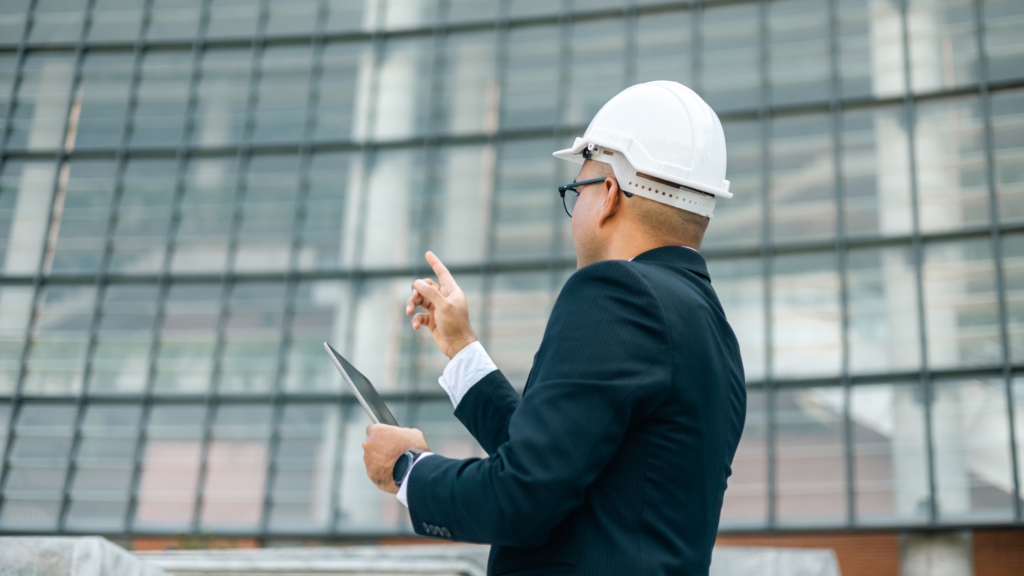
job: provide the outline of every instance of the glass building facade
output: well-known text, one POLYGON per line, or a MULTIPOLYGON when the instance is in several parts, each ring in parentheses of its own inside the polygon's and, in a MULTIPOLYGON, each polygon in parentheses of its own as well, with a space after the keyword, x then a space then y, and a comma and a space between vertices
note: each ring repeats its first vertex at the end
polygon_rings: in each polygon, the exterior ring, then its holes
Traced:
POLYGON ((448 263, 468 295, 474 326, 500 368, 519 386, 524 383, 555 297, 575 266, 569 225, 554 186, 573 179, 575 166, 553 160, 611 95, 633 83, 667 78, 691 86, 718 111, 726 131, 734 199, 720 202, 702 250, 743 351, 749 389, 748 417, 723 510, 722 531, 1021 524, 1024 474, 1024 4, 1017 0, 735 0, 686 2, 534 0, 4 0, 0 13, 0 532, 356 536, 410 534, 406 509, 366 480, 360 445, 367 420, 320 347, 329 340, 384 391, 401 423, 422 429, 435 451, 458 458, 483 454, 459 424, 436 380, 446 361, 426 334, 412 332, 402 309, 413 279, 428 273, 421 255, 430 248, 448 263))

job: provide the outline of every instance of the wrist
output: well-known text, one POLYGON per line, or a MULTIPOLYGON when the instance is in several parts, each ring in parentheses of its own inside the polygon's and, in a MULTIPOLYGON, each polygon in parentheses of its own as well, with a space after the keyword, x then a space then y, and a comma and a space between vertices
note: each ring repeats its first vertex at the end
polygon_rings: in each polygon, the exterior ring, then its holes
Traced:
POLYGON ((396 486, 400 488, 409 470, 416 461, 424 452, 420 450, 409 450, 400 455, 393 467, 392 476, 396 486))
POLYGON ((456 355, 468 346, 477 341, 476 337, 471 335, 470 338, 454 342, 449 347, 446 354, 450 360, 455 358, 456 355))

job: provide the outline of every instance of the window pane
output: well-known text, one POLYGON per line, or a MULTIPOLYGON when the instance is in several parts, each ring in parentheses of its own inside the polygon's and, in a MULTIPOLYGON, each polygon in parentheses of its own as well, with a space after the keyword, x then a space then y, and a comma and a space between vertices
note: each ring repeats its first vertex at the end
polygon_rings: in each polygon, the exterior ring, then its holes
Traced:
POLYGON ((142 12, 143 2, 139 0, 95 0, 92 10, 89 31, 89 39, 94 42, 119 41, 133 40, 139 35, 142 18, 142 12))
POLYGON ((106 289, 96 340, 89 392, 119 392, 138 393, 144 390, 147 382, 153 326, 157 310, 158 287, 152 286, 112 285, 106 289))
POLYGON ((762 151, 760 123, 753 122, 728 122, 724 124, 727 146, 728 179, 733 197, 716 201, 714 217, 709 225, 701 248, 717 248, 755 246, 761 243, 763 218, 762 151))
POLYGON ((332 520, 331 496, 341 423, 339 407, 334 405, 290 403, 284 407, 281 417, 273 470, 274 475, 270 482, 271 503, 269 521, 270 530, 286 532, 306 532, 327 530, 332 520))
POLYGON ((245 127, 250 75, 250 69, 253 63, 253 52, 248 49, 211 49, 204 52, 194 115, 195 127, 192 134, 193 144, 201 146, 221 146, 235 144, 242 138, 245 127))
POLYGON ((143 159, 132 159, 128 163, 123 176, 123 193, 119 207, 117 224, 114 232, 111 270, 122 272, 155 273, 163 269, 168 231, 172 213, 172 205, 176 182, 177 162, 172 159, 149 160, 143 159))
POLYGON ((1007 309, 1007 328, 1010 341, 1010 358, 1011 362, 1017 362, 1024 357, 1024 236, 1018 235, 1008 235, 1003 238, 1002 261, 1006 293, 1005 297, 1007 309))
POLYGON ((205 0, 153 0, 151 12, 151 21, 148 31, 148 39, 152 40, 173 39, 192 39, 196 36, 200 19, 201 6, 205 0))
POLYGON ((710 259, 708 265, 714 288, 722 304, 729 322, 739 342, 746 380, 751 383, 765 378, 765 330, 763 265, 760 259, 750 259, 722 260, 710 259))
POLYGON ((383 140, 405 138, 424 133, 429 129, 429 107, 431 92, 431 61, 434 49, 431 37, 411 39, 391 40, 386 43, 375 71, 377 75, 376 105, 371 114, 374 120, 372 138, 383 140))
POLYGON ((985 52, 988 60, 988 75, 990 81, 995 81, 1020 78, 1022 69, 1024 69, 1024 42, 1020 33, 1021 22, 1024 17, 1024 5, 1016 0, 985 0, 982 2, 985 52))
POLYGON ((53 42, 76 42, 81 35, 87 0, 38 0, 35 6, 32 26, 29 41, 34 43, 53 42))
POLYGON ((1001 355, 998 311, 995 288, 995 278, 990 242, 987 238, 980 240, 931 244, 926 247, 923 274, 929 365, 934 368, 983 365, 990 365, 1000 361, 1001 355))
POLYGON ((977 98, 924 103, 918 105, 915 124, 915 146, 920 220, 922 231, 957 229, 970 225, 987 224, 989 220, 988 192, 984 146, 984 133, 981 106, 977 98))
POLYGON ((74 160, 70 165, 70 177, 65 187, 59 218, 54 218, 55 231, 51 230, 51 239, 56 233, 57 245, 50 270, 59 273, 94 273, 99 270, 103 258, 107 230, 110 218, 111 199, 115 185, 116 164, 110 161, 74 160))
POLYGON ((325 153, 314 155, 308 170, 308 187, 304 216, 300 222, 301 246, 297 264, 300 269, 335 269, 349 265, 353 261, 360 218, 359 205, 363 163, 361 155, 325 153))
POLYGON ((7 529, 24 529, 52 531, 56 529, 63 488, 67 470, 67 460, 71 446, 76 411, 73 404, 41 404, 25 403, 17 415, 15 430, 16 435, 11 448, 8 476, 0 516, 0 527, 7 529))
POLYGON ((218 272, 226 266, 234 200, 236 193, 237 163, 232 159, 198 159, 190 161, 186 178, 184 195, 181 201, 181 213, 177 233, 172 269, 175 273, 188 272, 218 272))
POLYGON ((936 488, 940 518, 943 522, 953 523, 968 520, 1009 520, 1013 515, 1013 482, 1010 456, 1008 415, 1004 382, 1000 380, 971 380, 951 382, 936 382, 933 386, 932 429, 936 488))
POLYGON ((256 103, 252 141, 257 143, 272 142, 292 142, 300 140, 305 135, 309 80, 312 52, 308 45, 294 46, 270 46, 265 49, 261 62, 261 70, 258 79, 258 97, 256 103))
POLYGON ((838 524, 846 517, 845 459, 843 445, 843 390, 839 387, 779 390, 775 397, 776 425, 776 455, 777 507, 780 524, 838 524))
POLYGON ((269 4, 269 19, 266 30, 266 35, 292 35, 309 34, 316 28, 317 22, 319 0, 271 0, 269 4))
POLYGON ((4 163, 0 183, 0 257, 5 275, 33 275, 39 270, 43 253, 46 228, 50 218, 51 201, 55 185, 56 171, 52 162, 29 162, 9 161, 4 163))
POLYGON ((209 0, 209 21, 206 37, 250 37, 255 33, 260 15, 260 0, 209 0))
MULTIPOLYGON (((432 223, 430 233, 423 248, 432 250, 448 265, 482 262, 486 257, 487 233, 490 226, 492 193, 494 179, 495 147, 489 146, 464 146, 444 148, 437 151, 439 185, 431 200, 431 212, 436 220, 432 223)), ((411 262, 422 262, 423 255, 415 253, 411 255, 411 262)))
POLYGON ((410 150, 387 150, 376 153, 371 164, 365 203, 365 214, 362 219, 362 266, 369 268, 385 268, 407 265, 414 256, 419 261, 425 230, 429 223, 424 222, 423 215, 428 202, 425 178, 425 159, 423 151, 418 148, 410 150))
POLYGON ((856 386, 852 389, 850 410, 854 463, 854 482, 857 523, 864 524, 918 523, 926 521, 929 513, 928 463, 926 453, 925 424, 920 383, 907 384, 887 384, 856 386))
MULTIPOLYGON (((18 59, 15 54, 8 53, 0 56, 0 120, 5 126, 7 121, 8 107, 11 98, 13 86, 15 82, 18 59)), ((4 7, 0 5, 0 35, 7 28, 5 18, 10 18, 10 16, 3 13, 4 7)))
POLYGON ((774 259, 772 285, 772 322, 773 368, 776 376, 788 377, 837 374, 840 368, 841 353, 840 332, 840 316, 838 296, 839 286, 835 254, 824 254, 779 256, 774 259))
POLYGON ((908 235, 912 228, 912 205, 910 181, 909 147, 905 115, 902 107, 884 107, 867 110, 843 111, 841 118, 842 126, 840 136, 840 163, 845 231, 847 235, 908 235))
MULTIPOLYGON (((326 46, 322 58, 322 68, 317 103, 317 112, 314 131, 316 140, 350 140, 357 133, 365 136, 366 128, 365 109, 361 117, 356 115, 357 94, 364 99, 368 96, 362 92, 368 89, 368 83, 359 79, 369 74, 369 70, 372 60, 367 44, 343 43, 333 43, 326 46), (358 128, 356 124, 357 116, 360 123, 358 128)), ((362 110, 367 107, 364 101, 360 101, 362 110)))
POLYGON ((851 250, 847 256, 847 274, 849 370, 854 373, 873 373, 919 369, 921 361, 920 339, 915 261, 912 249, 908 247, 891 247, 887 248, 851 250))
POLYGON ((73 58, 66 54, 42 53, 29 53, 25 59, 13 116, 10 120, 11 124, 7 147, 12 149, 51 150, 58 148, 63 143, 73 72, 73 58))
POLYGON ((769 68, 772 104, 780 105, 827 100, 831 92, 829 21, 828 3, 823 0, 776 0, 769 4, 768 25, 770 60, 769 68))
POLYGON ((571 58, 567 64, 569 72, 568 89, 568 108, 563 122, 570 125, 587 125, 604 104, 625 87, 625 63, 624 56, 626 52, 625 21, 621 19, 573 23, 571 34, 571 58))
MULTIPOLYGON (((468 133, 494 133, 497 129, 499 105, 499 87, 497 82, 496 49, 496 35, 492 33, 451 34, 446 39, 440 80, 441 86, 438 104, 437 126, 440 131, 457 134, 468 133)), ((479 0, 472 0, 471 5, 482 4, 479 0)))
POLYGON ((168 293, 161 333, 155 388, 159 392, 203 393, 207 390, 212 372, 213 352, 216 340, 216 332, 220 309, 221 288, 218 284, 202 285, 174 284, 168 293))
POLYGON ((448 23, 472 22, 492 20, 498 16, 500 0, 449 0, 447 12, 447 19, 448 23))
POLYGON ((560 53, 559 30, 550 26, 511 29, 508 38, 506 73, 501 100, 502 118, 502 128, 551 127, 559 121, 557 97, 560 53))
POLYGON ((488 349, 495 363, 517 389, 522 390, 533 363, 534 356, 539 348, 554 298, 560 288, 551 274, 541 273, 495 274, 489 301, 489 324, 486 329, 488 349))
POLYGON ((633 64, 636 82, 663 80, 675 81, 692 87, 694 81, 692 67, 693 59, 692 55, 691 14, 688 10, 639 16, 636 21, 635 60, 633 64))
POLYGON ((138 502, 133 526, 135 529, 161 531, 182 531, 190 529, 194 510, 206 407, 199 405, 157 405, 152 408, 146 427, 146 446, 137 498, 138 502))
POLYGON ((6 0, 0 7, 0 37, 7 38, 15 42, 21 39, 24 31, 30 0, 6 0))
POLYGON ((838 57, 841 92, 844 97, 893 97, 901 94, 905 91, 904 73, 903 29, 900 0, 839 0, 836 7, 838 24, 838 57))
POLYGON ((1024 91, 999 92, 991 96, 991 124, 993 144, 993 159, 995 175, 995 185, 998 198, 999 216, 1002 221, 1020 221, 1024 216, 1024 91))
POLYGON ((415 406, 414 411, 415 422, 414 427, 422 431, 432 451, 450 458, 462 459, 473 458, 486 458, 487 456, 483 449, 461 423, 453 415, 451 402, 447 399, 434 401, 424 401, 415 406))
POLYGON ((500 260, 520 260, 528 258, 543 258, 552 254, 554 227, 558 219, 567 219, 556 188, 556 163, 550 154, 554 147, 550 140, 505 143, 500 150, 495 200, 495 218, 491 233, 494 235, 495 257, 500 260))
POLYGON ((173 147, 178 146, 181 141, 189 95, 192 59, 191 53, 187 51, 146 51, 144 58, 131 132, 131 146, 150 146, 173 147))
POLYGON ((978 82, 977 41, 975 25, 974 2, 970 0, 910 0, 907 10, 907 24, 909 36, 911 77, 912 88, 916 93, 953 88, 978 82))
POLYGON ((732 463, 732 476, 729 478, 721 514, 721 527, 730 529, 763 526, 767 518, 768 503, 767 486, 767 473, 768 469, 766 447, 767 419, 764 391, 747 390, 747 409, 744 429, 732 463))
POLYGON ((376 17, 376 9, 364 13, 365 0, 325 0, 328 7, 327 30, 331 32, 344 31, 355 31, 363 29, 368 30, 375 27, 375 23, 370 21, 370 17, 376 17))
POLYGON ((718 114, 728 110, 756 107, 760 99, 761 85, 760 61, 759 6, 753 3, 722 7, 710 6, 702 11, 702 30, 701 95, 718 114))
POLYGON ((217 409, 211 434, 201 513, 201 520, 204 531, 212 529, 250 531, 258 530, 263 511, 263 502, 266 478, 271 409, 270 405, 221 405, 217 409))
POLYGON ((1017 451, 1016 461, 1017 463, 1017 474, 1018 478, 1024 478, 1024 378, 1017 377, 1012 380, 1013 414, 1013 418, 1015 434, 1015 443, 1017 451))
POLYGON ((327 342, 345 354, 347 341, 348 313, 352 300, 351 289, 349 283, 338 281, 312 281, 299 283, 296 289, 284 386, 286 390, 296 392, 320 390, 329 391, 339 391, 343 388, 340 374, 332 364, 326 361, 325 353, 322 347, 322 342, 327 342))
POLYGON ((435 21, 438 10, 438 0, 391 0, 383 6, 383 13, 378 16, 381 27, 391 30, 427 26, 435 21))
POLYGON ((75 134, 67 139, 76 149, 89 148, 117 148, 122 140, 132 74, 133 56, 129 53, 88 53, 83 66, 82 77, 76 102, 79 107, 75 134))
POLYGON ((250 159, 244 197, 242 203, 242 219, 234 265, 236 271, 242 272, 261 271, 281 271, 288 268, 292 250, 292 235, 296 210, 295 204, 299 182, 299 156, 258 156, 250 159))
POLYGON ((93 286, 80 287, 55 285, 46 287, 42 296, 40 310, 35 324, 25 383, 25 392, 31 394, 75 394, 81 387, 86 353, 97 292, 93 286))
POLYGON ((25 334, 32 308, 33 296, 33 288, 29 286, 2 286, 0 290, 0 394, 10 394, 15 390, 21 365, 21 356, 25 341, 25 334))
POLYGON ((233 286, 223 345, 219 391, 226 393, 266 393, 274 390, 280 351, 281 326, 284 303, 285 285, 278 283, 237 283, 233 286))
POLYGON ((102 405, 92 404, 87 407, 82 426, 80 443, 75 460, 76 466, 71 487, 71 499, 67 519, 67 529, 72 530, 123 531, 131 485, 135 450, 141 409, 138 405, 102 405))
POLYGON ((777 242, 831 238, 835 232, 836 215, 834 185, 833 142, 829 118, 823 114, 772 120, 772 140, 770 144, 771 164, 771 190, 773 239, 777 242))

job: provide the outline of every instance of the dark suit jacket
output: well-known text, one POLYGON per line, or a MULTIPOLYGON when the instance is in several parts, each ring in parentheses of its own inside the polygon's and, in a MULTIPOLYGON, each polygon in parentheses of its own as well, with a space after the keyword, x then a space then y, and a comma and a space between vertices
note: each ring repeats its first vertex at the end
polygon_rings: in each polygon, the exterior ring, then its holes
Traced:
POLYGON ((485 459, 453 460, 437 455, 418 461, 408 481, 409 508, 415 532, 460 541, 492 544, 489 574, 674 575, 707 574, 731 463, 744 426, 746 395, 739 347, 712 286, 703 257, 687 248, 665 247, 644 253, 631 261, 605 261, 584 267, 570 277, 555 303, 522 398, 498 370, 473 385, 454 412, 490 455, 485 459))

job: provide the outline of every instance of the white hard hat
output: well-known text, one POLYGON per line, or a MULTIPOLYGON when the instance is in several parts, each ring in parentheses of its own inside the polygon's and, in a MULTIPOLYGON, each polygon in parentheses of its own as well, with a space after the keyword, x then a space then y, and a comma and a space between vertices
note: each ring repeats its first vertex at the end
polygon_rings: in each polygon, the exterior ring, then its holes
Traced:
POLYGON ((668 81, 655 81, 635 85, 624 90, 608 101, 596 114, 582 138, 577 138, 571 148, 553 152, 555 157, 582 164, 586 158, 611 164, 620 189, 711 218, 718 197, 731 198, 726 172, 726 143, 721 123, 712 108, 693 91, 679 83, 668 81))

